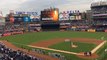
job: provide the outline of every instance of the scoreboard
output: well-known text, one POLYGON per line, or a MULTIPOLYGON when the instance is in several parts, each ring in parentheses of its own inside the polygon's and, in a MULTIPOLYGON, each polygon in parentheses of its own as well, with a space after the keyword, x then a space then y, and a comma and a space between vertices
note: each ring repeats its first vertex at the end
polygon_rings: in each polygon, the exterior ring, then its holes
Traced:
POLYGON ((13 15, 9 16, 9 19, 11 23, 16 23, 27 22, 31 22, 30 16, 27 14, 11 14, 13 15))
POLYGON ((59 17, 58 14, 59 16, 59 12, 58 8, 55 8, 51 9, 46 9, 42 11, 41 12, 41 20, 44 21, 58 21, 59 17))

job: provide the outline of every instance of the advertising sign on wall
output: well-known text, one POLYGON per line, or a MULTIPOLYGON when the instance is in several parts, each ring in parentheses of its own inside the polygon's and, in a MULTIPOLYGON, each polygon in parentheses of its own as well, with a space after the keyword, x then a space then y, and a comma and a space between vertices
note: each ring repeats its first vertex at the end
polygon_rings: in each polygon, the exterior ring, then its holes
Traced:
POLYGON ((34 18, 30 20, 33 22, 41 21, 40 20, 40 16, 39 18, 34 18))
POLYGON ((38 14, 38 12, 28 12, 20 11, 16 11, 16 14, 27 14, 35 16, 39 15, 38 14))
POLYGON ((64 11, 59 14, 59 20, 80 20, 81 19, 80 12, 79 10, 76 10, 72 11, 64 11))
POLYGON ((15 17, 14 19, 14 23, 18 23, 23 22, 23 17, 15 17))
POLYGON ((107 29, 104 31, 107 32, 107 29))
POLYGON ((63 16, 61 12, 59 15, 59 20, 63 20, 63 16))
POLYGON ((23 17, 24 22, 31 22, 31 21, 30 17, 23 17))
POLYGON ((70 16, 70 20, 75 20, 77 18, 74 16, 70 16))
POLYGON ((59 15, 59 20, 69 20, 69 13, 65 12, 61 12, 59 15))
POLYGON ((76 20, 81 20, 81 16, 79 15, 80 16, 76 16, 76 20))

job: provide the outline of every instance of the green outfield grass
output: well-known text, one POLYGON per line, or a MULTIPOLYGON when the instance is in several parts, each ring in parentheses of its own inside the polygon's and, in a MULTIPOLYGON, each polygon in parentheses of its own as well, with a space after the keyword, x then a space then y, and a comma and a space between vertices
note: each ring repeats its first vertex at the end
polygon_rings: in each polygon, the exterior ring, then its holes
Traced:
POLYGON ((84 38, 90 38, 101 39, 101 37, 105 36, 104 40, 105 39, 107 39, 106 35, 107 37, 107 33, 96 33, 82 32, 60 32, 56 31, 58 32, 38 32, 32 33, 28 33, 21 35, 17 35, 5 37, 0 38, 0 40, 9 40, 11 42, 16 42, 22 44, 29 44, 40 41, 45 40, 49 40, 57 38, 77 38, 75 37, 79 38, 77 37, 84 38))
POLYGON ((67 51, 78 53, 83 52, 88 52, 92 50, 92 49, 96 47, 96 45, 95 44, 91 44, 90 42, 90 44, 88 43, 76 42, 75 42, 72 44, 79 46, 77 48, 73 48, 71 47, 71 43, 69 42, 62 42, 57 44, 56 44, 49 47, 50 48, 62 50, 67 51))
MULTIPOLYGON (((37 42, 45 40, 49 40, 57 38, 88 38, 101 39, 101 37, 104 37, 104 40, 107 40, 107 36, 106 38, 107 34, 107 33, 99 32, 92 33, 86 32, 70 32, 72 31, 65 32, 61 32, 58 31, 54 32, 37 32, 33 33, 35 32, 31 33, 27 33, 22 35, 17 35, 5 37, 1 37, 0 40, 8 40, 8 41, 16 45, 17 46, 22 45, 26 45, 37 42), (14 43, 19 43, 17 44, 14 43)), ((67 60, 72 60, 70 59, 75 60, 84 60, 77 57, 74 55, 64 54, 67 58, 67 60)), ((100 54, 103 50, 104 51, 104 49, 100 51, 100 54)))

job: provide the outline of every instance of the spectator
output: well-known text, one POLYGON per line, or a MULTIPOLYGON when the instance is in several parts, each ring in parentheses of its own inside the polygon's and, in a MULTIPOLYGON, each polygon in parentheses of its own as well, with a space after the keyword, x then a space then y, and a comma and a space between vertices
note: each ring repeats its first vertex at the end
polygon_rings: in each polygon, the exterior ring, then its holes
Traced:
POLYGON ((11 49, 6 47, 3 43, 0 43, 0 54, 2 54, 2 57, 1 55, 0 60, 42 60, 42 59, 29 55, 25 54, 21 51, 20 50, 16 51, 15 51, 11 49))

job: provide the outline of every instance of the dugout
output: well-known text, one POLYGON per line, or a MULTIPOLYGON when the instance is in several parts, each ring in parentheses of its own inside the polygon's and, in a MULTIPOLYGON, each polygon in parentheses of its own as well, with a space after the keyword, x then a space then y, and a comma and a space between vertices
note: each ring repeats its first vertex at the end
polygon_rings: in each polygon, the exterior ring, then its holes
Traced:
POLYGON ((42 31, 59 31, 60 28, 60 24, 56 23, 45 23, 41 25, 42 31))

